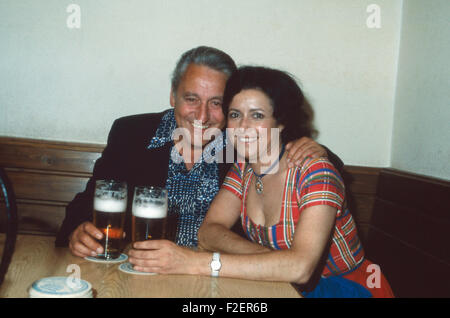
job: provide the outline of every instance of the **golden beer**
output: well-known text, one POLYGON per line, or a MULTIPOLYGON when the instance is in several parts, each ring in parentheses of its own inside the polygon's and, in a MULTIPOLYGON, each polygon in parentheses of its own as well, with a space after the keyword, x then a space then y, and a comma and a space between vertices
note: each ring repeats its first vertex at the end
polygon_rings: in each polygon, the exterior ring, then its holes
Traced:
POLYGON ((132 237, 133 241, 143 241, 151 239, 162 239, 166 237, 167 215, 167 190, 156 187, 136 187, 134 197, 132 211, 132 237))
POLYGON ((93 224, 103 233, 103 237, 100 241, 100 243, 104 249, 104 253, 97 256, 98 258, 105 259, 112 259, 117 258, 121 255, 124 224, 127 204, 127 195, 126 184, 110 181, 98 180, 96 186, 96 192, 94 197, 93 212, 93 224))

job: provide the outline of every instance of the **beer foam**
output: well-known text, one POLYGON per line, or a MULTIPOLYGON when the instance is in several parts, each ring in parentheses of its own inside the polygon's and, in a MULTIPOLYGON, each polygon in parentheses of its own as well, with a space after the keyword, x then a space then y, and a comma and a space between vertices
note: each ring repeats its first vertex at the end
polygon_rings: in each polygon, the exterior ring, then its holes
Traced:
POLYGON ((98 211, 113 213, 125 212, 127 204, 127 200, 104 199, 99 198, 95 198, 94 201, 94 209, 98 211))
POLYGON ((162 204, 164 205, 133 205, 132 212, 133 215, 137 217, 153 219, 158 218, 165 218, 167 215, 167 204, 162 204))

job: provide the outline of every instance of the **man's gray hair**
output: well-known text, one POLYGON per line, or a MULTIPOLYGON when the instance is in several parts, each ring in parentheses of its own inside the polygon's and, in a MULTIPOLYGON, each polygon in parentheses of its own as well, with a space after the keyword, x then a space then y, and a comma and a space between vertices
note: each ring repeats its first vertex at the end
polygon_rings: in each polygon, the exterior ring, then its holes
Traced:
POLYGON ((192 64, 202 65, 224 73, 229 77, 237 68, 235 62, 229 55, 224 52, 212 47, 200 46, 184 53, 180 58, 172 74, 171 83, 173 93, 175 94, 178 88, 180 82, 189 65, 192 64))

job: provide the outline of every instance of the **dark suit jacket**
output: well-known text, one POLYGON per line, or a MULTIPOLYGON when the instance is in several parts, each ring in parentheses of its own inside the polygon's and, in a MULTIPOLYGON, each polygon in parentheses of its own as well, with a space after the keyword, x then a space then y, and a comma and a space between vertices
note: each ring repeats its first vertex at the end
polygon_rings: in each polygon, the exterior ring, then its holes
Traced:
MULTIPOLYGON (((165 186, 168 173, 168 164, 170 156, 171 142, 158 149, 147 149, 148 144, 155 133, 165 112, 151 114, 143 114, 125 117, 116 120, 113 124, 109 134, 107 144, 100 158, 96 161, 93 172, 93 176, 89 179, 85 191, 76 195, 72 202, 67 206, 65 218, 56 238, 55 246, 68 246, 68 237, 78 225, 86 221, 92 221, 93 197, 96 179, 112 179, 128 182, 128 207, 130 207, 135 185, 144 185, 165 186)), ((219 164, 220 177, 222 182, 229 168, 228 164, 219 164)), ((130 224, 126 224, 126 230, 130 228, 130 224)), ((128 214, 126 220, 131 220, 128 214)), ((130 209, 126 212, 130 215, 130 209)))
MULTIPOLYGON (((100 158, 96 161, 93 172, 93 176, 89 179, 85 191, 77 194, 71 203, 67 206, 65 218, 56 238, 55 246, 67 246, 69 236, 81 223, 92 220, 93 197, 96 179, 111 179, 128 182, 128 207, 126 220, 129 221, 134 188, 137 185, 149 185, 165 187, 168 171, 171 143, 167 143, 163 147, 155 149, 146 149, 155 134, 162 117, 167 111, 159 113, 134 115, 117 119, 113 124, 109 134, 107 144, 100 158)), ((219 170, 220 184, 222 183, 231 164, 219 163, 219 170)), ((342 161, 334 154, 327 149, 330 161, 340 170, 343 166, 342 161)), ((130 224, 126 221, 125 232, 130 233, 130 224)))

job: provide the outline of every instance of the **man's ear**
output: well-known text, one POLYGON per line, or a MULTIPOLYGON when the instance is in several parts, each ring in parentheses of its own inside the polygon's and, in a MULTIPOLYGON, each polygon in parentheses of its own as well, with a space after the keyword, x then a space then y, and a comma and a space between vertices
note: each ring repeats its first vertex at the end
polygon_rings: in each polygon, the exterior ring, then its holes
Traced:
POLYGON ((170 105, 173 107, 175 107, 175 95, 173 89, 171 89, 170 94, 170 105))

